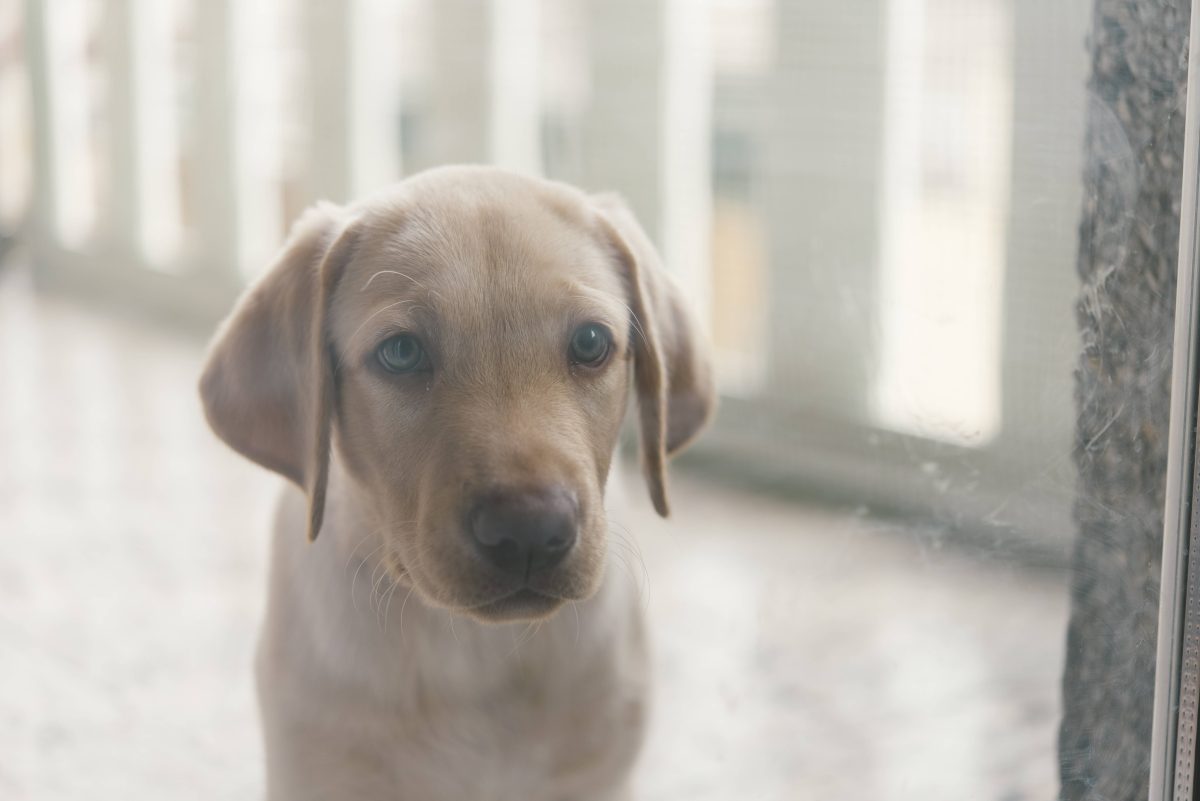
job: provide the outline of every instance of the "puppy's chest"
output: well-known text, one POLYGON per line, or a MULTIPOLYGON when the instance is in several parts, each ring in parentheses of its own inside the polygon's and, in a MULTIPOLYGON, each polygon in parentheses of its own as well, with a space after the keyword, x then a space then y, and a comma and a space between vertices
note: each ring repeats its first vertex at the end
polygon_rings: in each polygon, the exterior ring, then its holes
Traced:
POLYGON ((482 801, 557 801, 561 799, 604 797, 615 779, 624 775, 637 752, 645 712, 641 687, 601 673, 579 672, 577 686, 561 677, 548 679, 542 671, 518 667, 484 692, 448 695, 429 689, 414 707, 396 715, 389 725, 394 782, 401 799, 406 788, 438 788, 440 795, 429 800, 470 798, 482 801))

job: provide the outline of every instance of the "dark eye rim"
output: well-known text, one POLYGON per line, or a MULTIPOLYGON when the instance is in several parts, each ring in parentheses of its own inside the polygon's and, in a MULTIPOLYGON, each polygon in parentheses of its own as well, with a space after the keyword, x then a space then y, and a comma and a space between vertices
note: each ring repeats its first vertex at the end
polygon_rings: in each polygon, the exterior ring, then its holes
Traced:
POLYGON ((428 351, 420 337, 410 332, 401 331, 390 335, 378 342, 372 352, 372 361, 380 368, 389 375, 400 376, 431 371, 428 351), (405 369, 397 369, 389 364, 384 357, 383 353, 388 344, 400 338, 411 339, 416 345, 419 350, 419 358, 413 367, 405 369))
POLYGON ((573 329, 569 338, 567 348, 568 358, 572 366, 576 366, 588 369, 598 369, 609 362, 615 349, 615 345, 612 333, 608 326, 598 322, 592 321, 580 324, 573 329), (575 357, 574 340, 580 331, 587 328, 594 328, 599 332, 604 342, 604 350, 600 357, 592 361, 583 361, 575 357))

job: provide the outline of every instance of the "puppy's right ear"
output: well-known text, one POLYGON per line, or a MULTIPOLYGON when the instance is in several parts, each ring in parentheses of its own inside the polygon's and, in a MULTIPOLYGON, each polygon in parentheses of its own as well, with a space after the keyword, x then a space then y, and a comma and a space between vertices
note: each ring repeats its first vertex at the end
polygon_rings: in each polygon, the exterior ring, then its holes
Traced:
POLYGON ((288 478, 306 491, 310 500, 309 539, 315 538, 322 522, 328 466, 334 381, 325 313, 337 282, 354 249, 356 238, 345 211, 324 202, 308 210, 295 224, 277 262, 246 291, 215 336, 198 387, 209 424, 221 439, 248 459, 288 478))
POLYGON ((619 262, 627 285, 628 304, 633 316, 633 375, 639 410, 643 470, 654 507, 664 517, 668 515, 666 459, 684 449, 710 421, 717 403, 709 348, 680 293, 667 274, 652 243, 623 200, 612 194, 594 196, 591 201, 600 215, 601 228, 619 262))

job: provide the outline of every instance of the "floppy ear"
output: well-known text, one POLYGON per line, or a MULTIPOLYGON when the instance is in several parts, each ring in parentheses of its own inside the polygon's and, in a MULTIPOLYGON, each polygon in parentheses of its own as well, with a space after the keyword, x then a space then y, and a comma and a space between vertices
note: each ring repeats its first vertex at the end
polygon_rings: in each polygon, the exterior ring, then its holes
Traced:
POLYGON ((624 202, 615 195, 601 195, 592 199, 601 217, 601 226, 624 272, 633 324, 634 381, 638 402, 643 469, 654 507, 661 516, 669 515, 666 482, 666 459, 685 448, 709 422, 717 402, 708 347, 680 292, 665 272, 655 248, 624 202))
POLYGON ((217 435, 235 450, 260 465, 285 476, 307 492, 309 500, 309 539, 315 539, 322 522, 328 467, 334 386, 326 319, 328 301, 353 248, 355 238, 340 207, 320 203, 299 218, 275 264, 246 291, 215 336, 198 386, 208 422, 217 435))

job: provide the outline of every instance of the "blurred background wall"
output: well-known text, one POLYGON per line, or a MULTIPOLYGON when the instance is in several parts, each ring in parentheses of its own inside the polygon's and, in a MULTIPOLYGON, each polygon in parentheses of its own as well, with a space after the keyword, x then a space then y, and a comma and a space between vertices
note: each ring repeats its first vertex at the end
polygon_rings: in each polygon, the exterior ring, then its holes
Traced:
POLYGON ((769 0, 8 0, 0 3, 0 243, 25 257, 38 286, 206 330, 226 311, 240 288, 268 265, 291 220, 316 198, 345 202, 418 170, 445 162, 487 162, 626 195, 707 321, 718 353, 723 406, 715 429, 687 458, 692 464, 730 478, 876 513, 914 516, 935 545, 954 537, 1059 563, 1067 552, 1073 492, 1071 376, 1078 342, 1073 319, 1089 7, 1085 0, 858 0, 839 3, 769 0))

